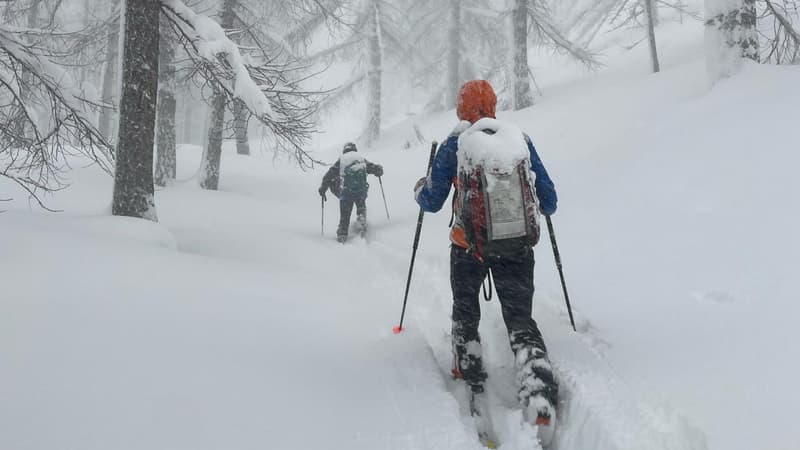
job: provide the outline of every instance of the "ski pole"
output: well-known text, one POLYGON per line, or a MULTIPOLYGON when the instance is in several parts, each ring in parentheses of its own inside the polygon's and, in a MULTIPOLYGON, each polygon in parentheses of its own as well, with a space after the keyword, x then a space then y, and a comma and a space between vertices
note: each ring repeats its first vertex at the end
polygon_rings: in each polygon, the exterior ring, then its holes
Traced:
POLYGON ((321 197, 321 236, 324 236, 324 207, 325 201, 324 197, 321 197))
MULTIPOLYGON (((420 208, 418 216, 417 225, 412 248, 412 254, 405 291, 401 315, 399 325, 393 328, 394 334, 399 334, 403 329, 403 324, 413 269, 414 263, 419 241, 424 215, 424 210, 420 208)), ((428 165, 426 176, 430 174, 436 152, 437 142, 433 141, 432 143, 428 165)))
POLYGON ((390 217, 388 207, 386 200, 385 194, 382 182, 382 178, 380 176, 378 177, 384 204, 387 216, 387 220, 390 220, 390 217))
POLYGON ((577 332, 565 282, 559 250, 558 249, 554 230, 550 216, 546 216, 546 220, 554 255, 555 260, 560 277, 561 282, 569 315, 570 320, 573 330, 577 332))

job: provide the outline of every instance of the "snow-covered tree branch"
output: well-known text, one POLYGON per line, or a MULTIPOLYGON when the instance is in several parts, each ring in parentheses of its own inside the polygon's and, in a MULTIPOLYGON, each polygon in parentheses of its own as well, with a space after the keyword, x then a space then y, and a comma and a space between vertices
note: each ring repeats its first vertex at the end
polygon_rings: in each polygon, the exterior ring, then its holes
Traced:
POLYGON ((301 67, 280 61, 263 59, 263 55, 270 52, 262 51, 262 57, 244 55, 238 45, 228 37, 226 29, 211 18, 197 14, 179 0, 162 0, 163 9, 170 21, 172 30, 180 36, 180 41, 194 68, 193 75, 198 84, 207 86, 224 96, 224 104, 232 110, 236 99, 240 100, 258 121, 271 130, 276 147, 291 154, 302 167, 309 167, 319 162, 306 151, 304 145, 314 130, 313 117, 316 111, 316 99, 321 93, 302 90, 297 82, 291 75, 298 72, 301 67))
POLYGON ((19 28, 7 23, 0 27, 0 175, 16 182, 41 204, 38 194, 62 188, 64 184, 60 174, 68 163, 66 158, 71 155, 84 155, 100 165, 107 173, 111 171, 113 147, 95 127, 93 118, 99 102, 90 92, 83 92, 63 64, 71 53, 48 47, 43 39, 31 39, 31 36, 45 36, 50 32, 45 29, 19 28))

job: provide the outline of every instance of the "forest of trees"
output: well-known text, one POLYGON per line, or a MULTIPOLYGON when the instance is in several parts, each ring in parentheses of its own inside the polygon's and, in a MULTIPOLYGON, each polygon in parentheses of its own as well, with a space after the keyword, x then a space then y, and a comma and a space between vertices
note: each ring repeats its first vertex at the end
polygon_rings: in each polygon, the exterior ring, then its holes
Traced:
POLYGON ((320 163, 306 148, 322 113, 356 97, 363 106, 364 128, 352 132, 354 139, 368 146, 381 137, 387 93, 398 80, 425 100, 426 110, 452 109, 459 84, 473 78, 489 79, 498 89, 502 109, 521 109, 533 105, 537 97, 530 49, 540 46, 562 54, 591 69, 600 66, 592 44, 604 30, 630 28, 648 45, 652 71, 659 72, 657 27, 664 16, 705 21, 709 73, 713 80, 732 75, 745 59, 772 64, 800 64, 800 3, 793 0, 705 0, 705 11, 693 11, 682 0, 500 0, 171 0, 0 0, 0 175, 18 184, 45 208, 44 195, 65 186, 62 174, 74 154, 91 160, 115 177, 112 214, 155 219, 154 186, 167 186, 175 179, 177 143, 202 144, 204 156, 196 178, 200 187, 216 190, 224 170, 220 163, 223 140, 234 140, 239 154, 249 155, 254 137, 277 158, 289 158, 305 169, 320 163), (326 70, 337 64, 350 68, 350 78, 334 86, 326 86, 320 81, 326 70))

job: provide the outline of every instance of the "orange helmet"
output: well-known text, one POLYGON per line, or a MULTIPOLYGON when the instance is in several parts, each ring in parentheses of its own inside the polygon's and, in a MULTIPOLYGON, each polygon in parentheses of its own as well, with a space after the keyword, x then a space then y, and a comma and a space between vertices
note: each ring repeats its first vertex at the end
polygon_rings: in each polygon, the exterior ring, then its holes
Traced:
POLYGON ((458 94, 457 103, 457 115, 460 120, 465 120, 474 123, 480 119, 486 117, 495 118, 496 99, 496 95, 492 87, 488 81, 484 80, 472 80, 465 83, 461 88, 458 94))

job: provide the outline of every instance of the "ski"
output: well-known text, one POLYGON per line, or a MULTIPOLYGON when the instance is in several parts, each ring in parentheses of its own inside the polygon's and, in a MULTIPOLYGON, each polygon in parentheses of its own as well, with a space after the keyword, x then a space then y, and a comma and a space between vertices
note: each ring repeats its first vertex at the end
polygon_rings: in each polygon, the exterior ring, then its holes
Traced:
POLYGON ((470 413, 474 420, 480 442, 486 447, 490 449, 496 449, 498 443, 494 431, 489 411, 487 395, 485 392, 476 393, 471 390, 471 388, 467 387, 469 401, 470 413))

